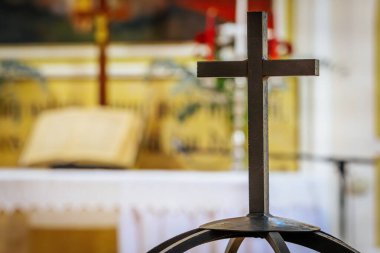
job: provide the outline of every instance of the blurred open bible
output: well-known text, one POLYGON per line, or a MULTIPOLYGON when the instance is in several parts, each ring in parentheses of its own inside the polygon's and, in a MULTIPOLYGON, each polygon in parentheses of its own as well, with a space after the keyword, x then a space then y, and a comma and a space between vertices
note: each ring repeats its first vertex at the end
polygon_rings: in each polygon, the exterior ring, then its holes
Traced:
POLYGON ((142 134, 142 123, 137 115, 127 110, 123 110, 106 108, 73 108, 50 111, 42 114, 37 121, 24 149, 19 161, 21 166, 47 166, 66 165, 84 167, 88 166, 91 167, 117 167, 124 168, 134 166, 142 134))

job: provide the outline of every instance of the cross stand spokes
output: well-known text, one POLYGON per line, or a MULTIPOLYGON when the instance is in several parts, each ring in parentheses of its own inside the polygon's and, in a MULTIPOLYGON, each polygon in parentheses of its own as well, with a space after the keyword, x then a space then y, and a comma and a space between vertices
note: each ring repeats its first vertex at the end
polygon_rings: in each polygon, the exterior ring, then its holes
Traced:
POLYGON ((248 143, 249 165, 249 212, 247 216, 216 221, 205 224, 196 229, 177 236, 148 251, 152 253, 177 252, 183 252, 202 244, 221 239, 230 239, 225 252, 237 252, 245 237, 265 238, 276 253, 286 253, 290 252, 285 242, 286 241, 301 245, 322 252, 358 252, 343 242, 323 232, 317 227, 292 220, 274 216, 269 213, 268 131, 268 86, 267 79, 271 76, 314 76, 319 74, 319 60, 267 60, 267 15, 263 12, 248 12, 247 22, 248 54, 248 59, 243 61, 215 62, 198 62, 198 77, 246 77, 248 81, 248 143))

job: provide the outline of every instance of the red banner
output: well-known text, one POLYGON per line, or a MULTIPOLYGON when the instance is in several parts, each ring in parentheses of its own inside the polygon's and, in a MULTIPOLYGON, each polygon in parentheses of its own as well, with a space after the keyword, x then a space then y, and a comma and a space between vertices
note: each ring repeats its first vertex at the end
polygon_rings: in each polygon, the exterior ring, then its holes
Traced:
MULTIPOLYGON (((217 16, 222 19, 228 21, 235 21, 236 5, 236 1, 228 0, 210 0, 206 1, 202 0, 177 0, 176 3, 180 6, 202 13, 206 13, 208 9, 213 8, 217 10, 217 16)), ((271 0, 248 0, 248 11, 264 11, 271 12, 271 0)))

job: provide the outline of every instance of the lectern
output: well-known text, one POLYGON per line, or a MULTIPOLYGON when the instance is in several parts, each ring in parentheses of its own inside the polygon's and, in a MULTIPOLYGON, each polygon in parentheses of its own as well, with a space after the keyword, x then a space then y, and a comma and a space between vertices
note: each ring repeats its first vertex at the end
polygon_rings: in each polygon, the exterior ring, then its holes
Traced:
POLYGON ((182 234, 166 241, 149 251, 153 253, 174 253, 183 252, 202 244, 221 239, 230 239, 225 252, 230 253, 237 252, 244 238, 253 237, 266 239, 276 253, 290 253, 285 241, 301 245, 319 252, 337 253, 358 252, 340 240, 328 234, 321 231, 319 227, 306 224, 297 221, 271 215, 269 211, 268 148, 268 85, 267 81, 270 76, 319 76, 319 60, 267 60, 267 14, 263 12, 248 12, 247 23, 247 35, 248 59, 243 61, 207 62, 198 62, 198 77, 246 77, 248 81, 248 143, 249 165, 248 175, 249 179, 249 212, 247 216, 216 221, 202 225, 198 228, 182 234))

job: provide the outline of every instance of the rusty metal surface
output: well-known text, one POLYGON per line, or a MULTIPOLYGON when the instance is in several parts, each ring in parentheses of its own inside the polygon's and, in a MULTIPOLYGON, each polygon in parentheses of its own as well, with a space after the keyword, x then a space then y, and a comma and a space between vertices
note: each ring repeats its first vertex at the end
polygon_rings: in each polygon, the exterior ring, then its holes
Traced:
POLYGON ((230 239, 226 247, 225 252, 226 253, 234 253, 238 252, 239 249, 241 245, 245 238, 243 237, 236 237, 238 238, 234 238, 230 239))
POLYGON ((319 231, 321 228, 314 226, 310 225, 293 220, 275 216, 269 215, 248 215, 248 216, 226 219, 215 221, 203 225, 199 227, 203 229, 218 230, 233 231, 240 232, 308 232, 319 231))
POLYGON ((148 251, 148 253, 173 253, 184 252, 192 248, 200 245, 206 243, 218 240, 230 238, 235 238, 240 236, 236 232, 226 231, 216 231, 200 229, 195 229, 177 236, 167 241, 148 251))
MULTIPOLYGON (((242 232, 217 230, 199 229, 195 229, 175 237, 166 241, 147 252, 150 253, 173 253, 184 252, 200 245, 214 241, 230 238, 235 238, 239 240, 238 243, 240 243, 241 238, 251 237, 254 238, 265 238, 272 247, 276 253, 290 253, 284 241, 300 245, 314 250, 318 252, 329 253, 359 253, 359 252, 338 239, 321 231, 307 232, 269 232, 265 233, 259 232, 242 232)), ((237 251, 225 251, 229 253, 233 253, 237 251)), ((239 244, 235 250, 238 250, 239 244)))
POLYGON ((293 243, 315 250, 318 252, 325 252, 344 253, 348 252, 353 253, 359 253, 359 252, 342 241, 324 232, 320 231, 321 232, 309 233, 302 233, 298 232, 292 233, 281 233, 285 241, 293 243))
POLYGON ((318 75, 318 60, 291 60, 277 61, 267 60, 267 15, 262 12, 249 12, 247 20, 248 30, 248 59, 244 61, 222 62, 198 62, 198 77, 239 77, 246 76, 248 80, 248 119, 249 187, 249 216, 221 220, 205 224, 198 228, 175 237, 152 249, 149 253, 171 253, 184 252, 196 246, 216 240, 232 238, 226 249, 227 253, 236 253, 245 237, 252 237, 265 238, 276 253, 290 253, 284 241, 287 241, 313 249, 319 252, 356 253, 358 252, 343 242, 325 233, 321 232, 320 228, 293 220, 273 216, 269 214, 268 147, 267 135, 268 131, 267 112, 268 108, 267 93, 267 80, 269 76, 308 75, 318 75))
POLYGON ((319 75, 319 61, 314 59, 308 59, 304 60, 263 60, 263 75, 266 76, 315 76, 319 75))
MULTIPOLYGON (((160 252, 161 253, 166 252, 170 252, 169 250, 182 242, 189 241, 194 238, 198 236, 200 236, 208 232, 209 231, 205 230, 197 228, 198 229, 191 230, 181 234, 169 239, 166 241, 158 245, 152 249, 147 252, 150 253, 156 253, 160 252)), ((189 249, 192 247, 196 247, 193 244, 189 249)))
POLYGON ((267 17, 266 13, 260 12, 249 12, 247 18, 248 59, 243 61, 230 61, 198 62, 198 77, 247 77, 248 81, 248 143, 249 173, 249 209, 251 214, 256 213, 269 213, 268 170, 268 85, 267 80, 269 76, 312 75, 319 75, 319 61, 314 59, 302 60, 267 60, 267 17))
POLYGON ((266 236, 265 238, 267 241, 271 246, 275 253, 290 253, 290 252, 284 240, 280 234, 281 233, 275 232, 269 232, 266 236))
MULTIPOLYGON (((262 60, 263 70, 263 76, 315 76, 319 75, 319 61, 314 59, 307 59, 303 60, 262 60)), ((247 77, 248 73, 248 64, 247 59, 243 61, 202 61, 198 62, 197 67, 197 76, 200 77, 247 77)))
POLYGON ((222 61, 224 62, 218 61, 202 61, 197 63, 197 77, 216 77, 214 76, 223 77, 246 77, 247 75, 247 62, 246 60, 244 61, 222 61))
POLYGON ((268 149, 268 103, 267 99, 268 93, 267 91, 268 87, 267 78, 264 78, 262 71, 263 67, 262 63, 267 57, 267 13, 248 13, 247 18, 248 71, 247 75, 248 83, 248 135, 249 191, 249 207, 250 213, 269 213, 269 172, 268 149))

